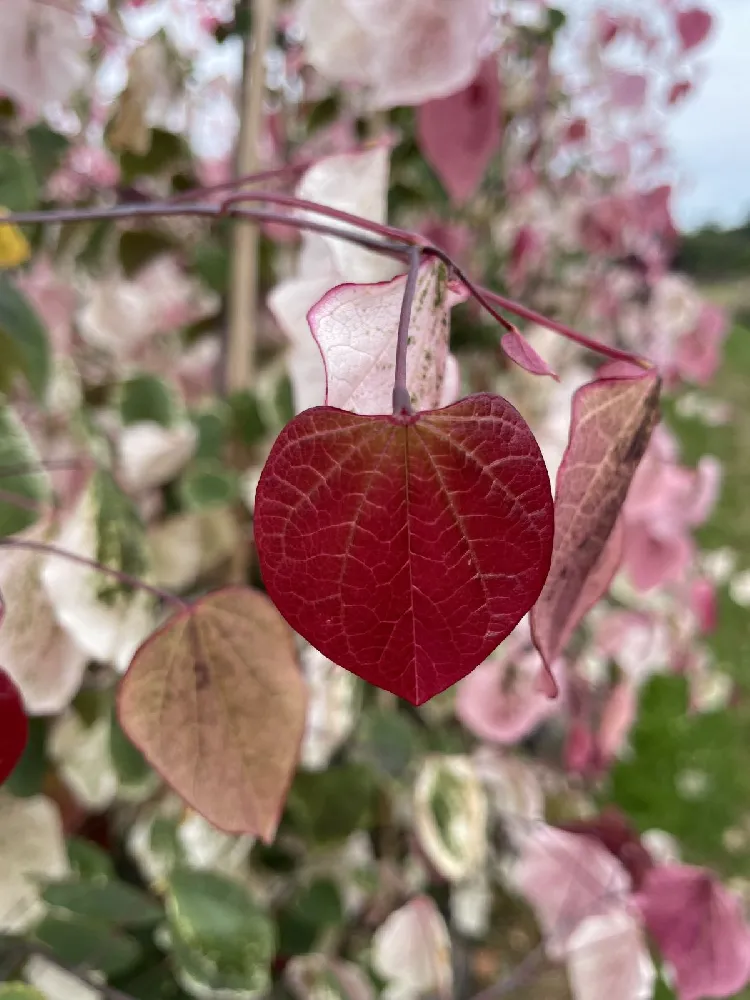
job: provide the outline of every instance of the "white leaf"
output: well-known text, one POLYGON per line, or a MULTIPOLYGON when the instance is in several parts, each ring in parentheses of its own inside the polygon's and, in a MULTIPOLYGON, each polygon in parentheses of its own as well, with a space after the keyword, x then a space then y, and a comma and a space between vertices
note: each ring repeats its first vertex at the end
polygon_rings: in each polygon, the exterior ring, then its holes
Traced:
POLYGON ((0 932, 12 934, 21 933, 33 925, 45 911, 39 894, 38 883, 39 878, 57 879, 69 875, 69 865, 60 817, 56 805, 48 798, 40 796, 20 800, 0 790, 0 907, 0 932))
POLYGON ((139 421, 123 427, 120 433, 118 449, 120 472, 123 485, 130 492, 144 491, 168 482, 176 476, 193 455, 197 441, 197 429, 192 423, 186 422, 169 429, 153 421, 139 421))
POLYGON ((55 721, 51 731, 48 747, 51 759, 56 763, 60 775, 77 800, 90 811, 103 811, 111 804, 115 796, 118 784, 110 753, 110 723, 107 717, 99 717, 89 726, 85 725, 77 713, 71 710, 55 721))
POLYGON ((323 405, 325 397, 325 370, 320 349, 312 334, 307 317, 309 311, 338 280, 332 271, 330 276, 322 278, 293 278, 280 282, 268 296, 268 306, 290 343, 287 366, 294 392, 295 408, 299 412, 314 406, 323 405))
POLYGON ((197 813, 190 812, 182 820, 177 829, 177 837, 184 854, 185 861, 191 868, 208 870, 234 876, 241 870, 254 843, 254 839, 251 835, 234 836, 219 830, 197 813))
POLYGON ((371 108, 387 108, 399 105, 415 105, 460 91, 472 81, 478 69, 482 43, 486 41, 490 27, 489 0, 463 0, 458 17, 454 0, 304 0, 301 10, 307 59, 328 80, 368 85, 371 108))
MULTIPOLYGON (((6 609, 0 628, 0 662, 19 688, 29 714, 57 714, 68 705, 80 687, 87 660, 86 656, 57 621, 46 592, 41 584, 40 574, 45 557, 41 553, 17 548, 9 548, 4 551, 0 560, 0 589, 6 609)), ((43 541, 46 534, 45 527, 38 525, 18 538, 31 541, 43 541)))
MULTIPOLYGON (((50 555, 44 562, 41 573, 42 582, 58 620, 74 640, 90 657, 112 664, 119 670, 124 672, 137 648, 153 629, 155 624, 152 598, 140 590, 133 593, 118 593, 106 602, 99 597, 99 589, 106 578, 94 569, 75 564, 57 555, 50 555)), ((95 560, 98 544, 96 522, 97 509, 93 489, 89 486, 55 540, 56 547, 90 560, 95 560)))
POLYGON ((225 508, 214 508, 200 511, 192 511, 170 517, 149 527, 147 537, 151 558, 153 584, 172 592, 188 589, 202 575, 215 569, 231 556, 241 542, 236 521, 231 511, 225 508))
POLYGON ((388 982, 388 996, 415 997, 433 993, 446 998, 452 993, 452 973, 450 936, 444 920, 432 899, 421 895, 393 912, 376 931, 372 940, 372 965, 378 975, 388 982))
POLYGON ((472 754, 474 767, 487 792, 491 812, 502 820, 509 836, 514 844, 522 845, 525 837, 544 817, 544 792, 536 769, 522 758, 483 744, 472 754))
MULTIPOLYGON (((381 223, 386 222, 390 149, 382 144, 361 152, 338 154, 322 158, 309 168, 300 180, 296 190, 296 197, 381 223)), ((332 269, 350 282, 370 282, 389 279, 402 268, 387 257, 332 237, 306 234, 301 259, 301 273, 306 277, 318 276, 332 269), (322 259, 322 244, 330 256, 328 260, 322 259)), ((337 228, 361 233, 359 228, 337 220, 329 220, 337 228)), ((320 216, 309 214, 309 218, 320 220, 320 216)))
POLYGON ((480 940, 486 936, 490 923, 493 898, 493 892, 486 871, 482 870, 468 880, 460 882, 451 888, 451 924, 460 934, 480 940))
MULTIPOLYGON (((364 285, 346 284, 335 288, 312 308, 309 315, 310 325, 323 355, 327 381, 326 404, 364 414, 391 413, 398 326, 406 279, 402 274, 388 282, 364 285)), ((447 279, 447 270, 441 262, 431 259, 421 264, 410 320, 406 380, 415 411, 433 409, 441 405, 448 353, 451 308, 464 297, 453 289, 447 279)))
POLYGON ((284 969, 284 979, 293 995, 299 1000, 374 1000, 374 990, 372 984, 362 970, 353 963, 341 960, 334 960, 322 954, 307 954, 294 956, 284 969))
POLYGON ((99 1000, 103 996, 101 992, 85 985, 76 977, 40 955, 33 955, 24 966, 24 978, 44 996, 46 1000, 99 1000))
MULTIPOLYGON (((340 240, 304 232, 296 273, 279 283, 268 296, 268 306, 290 343, 288 369, 294 392, 295 407, 298 412, 323 403, 325 395, 325 372, 320 350, 312 335, 307 313, 329 290, 345 281, 373 282, 391 278, 400 268, 388 258, 353 246, 340 240)), ((379 222, 386 221, 389 155, 387 147, 381 145, 362 152, 324 157, 305 172, 296 189, 297 197, 379 222)), ((335 222, 341 228, 352 228, 335 222)), ((313 217, 310 212, 302 216, 313 217)))
POLYGON ((82 86, 88 74, 87 64, 83 56, 89 45, 73 7, 64 3, 51 4, 39 3, 34 0, 0 0, 0 91, 18 101, 29 112, 38 114, 46 104, 53 102, 67 103, 73 91, 82 86))
POLYGON ((655 986, 656 971, 644 941, 640 924, 630 912, 623 908, 605 914, 591 917, 581 922, 567 944, 567 967, 574 1000, 651 1000, 655 986))
POLYGON ((332 662, 308 644, 301 655, 304 672, 308 685, 308 710, 301 752, 302 767, 312 771, 324 770, 335 752, 352 732, 359 712, 361 691, 358 678, 332 662))
POLYGON ((414 803, 414 826, 421 846, 430 861, 440 874, 452 881, 459 881, 477 873, 483 865, 487 850, 487 802, 486 795, 470 758, 463 756, 430 755, 424 760, 415 784, 414 803))

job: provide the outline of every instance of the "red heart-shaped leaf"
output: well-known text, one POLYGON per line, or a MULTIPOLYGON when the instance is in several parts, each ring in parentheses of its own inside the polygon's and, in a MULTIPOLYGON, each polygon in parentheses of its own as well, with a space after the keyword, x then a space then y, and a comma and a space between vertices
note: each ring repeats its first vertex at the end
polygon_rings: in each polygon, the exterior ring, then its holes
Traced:
POLYGON ((19 691, 9 676, 0 668, 0 785, 10 776, 24 751, 28 736, 28 722, 19 691))
POLYGON ((255 507, 255 536, 263 578, 270 596, 291 626, 330 659, 369 682, 419 705, 454 684, 478 665, 508 635, 538 597, 549 570, 553 535, 553 509, 549 479, 538 445, 521 415, 502 397, 481 393, 444 408, 412 415, 364 416, 326 406, 306 410, 285 427, 273 446, 258 485, 255 507))

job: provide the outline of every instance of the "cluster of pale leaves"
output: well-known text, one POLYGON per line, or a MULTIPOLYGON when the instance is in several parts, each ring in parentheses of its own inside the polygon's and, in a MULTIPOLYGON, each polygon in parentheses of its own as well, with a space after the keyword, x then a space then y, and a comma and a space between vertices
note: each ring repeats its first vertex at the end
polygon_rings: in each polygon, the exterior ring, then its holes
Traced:
MULTIPOLYGON (((479 941, 488 928, 494 886, 520 893, 535 906, 550 957, 565 962, 576 1000, 611 994, 613 1000, 648 997, 656 979, 628 874, 609 854, 543 825, 546 779, 537 767, 509 748, 543 725, 563 725, 567 699, 551 702, 536 687, 539 664, 524 621, 510 639, 460 687, 454 701, 426 716, 439 724, 441 711, 454 712, 481 743, 472 754, 430 755, 419 761, 410 784, 396 794, 396 812, 419 844, 406 875, 410 901, 394 907, 372 938, 371 961, 392 1000, 452 993, 450 931, 426 892, 435 873, 450 884, 452 926, 479 941), (500 826, 509 846, 498 854, 491 833, 500 826)), ((147 581, 180 592, 188 589, 238 544, 231 526, 219 518, 187 514, 161 518, 158 489, 177 475, 193 455, 197 440, 184 405, 207 392, 216 359, 216 342, 209 339, 185 356, 171 332, 213 312, 216 302, 163 256, 131 280, 118 273, 83 287, 58 279, 41 260, 25 279, 28 293, 53 332, 58 355, 48 404, 63 426, 80 404, 82 387, 114 374, 121 378, 145 371, 175 378, 175 414, 168 427, 152 420, 123 424, 113 412, 101 415, 119 480, 148 522, 147 581)), ((17 550, 0 560, 0 586, 8 609, 0 634, 0 662, 18 684, 30 714, 55 715, 50 752, 67 787, 84 807, 101 810, 118 801, 144 801, 155 785, 124 789, 110 761, 108 720, 86 728, 69 708, 91 659, 120 674, 141 641, 158 623, 150 596, 126 591, 105 599, 99 574, 32 551, 17 550)), ((297 411, 325 402, 360 413, 389 412, 396 336, 405 277, 391 260, 317 234, 304 234, 301 250, 267 302, 287 340, 286 359, 297 411)), ((686 476, 674 447, 657 438, 642 475, 660 483, 658 503, 634 502, 628 528, 643 553, 614 583, 623 608, 615 621, 605 607, 586 665, 592 685, 600 682, 610 655, 625 677, 600 737, 612 759, 625 751, 640 686, 649 675, 670 669, 669 635, 691 635, 697 615, 681 586, 694 565, 689 533, 708 515, 715 492, 715 470, 705 469, 699 482, 686 476), (652 581, 674 585, 652 594, 652 581), (639 584, 646 565, 649 587, 639 584)), ((387 16, 369 0, 302 0, 299 10, 308 60, 328 81, 360 86, 369 109, 444 99, 472 82, 485 56, 491 13, 487 0, 466 2, 457 30, 454 4, 445 0, 387 0, 387 16)), ((86 33, 65 44, 73 16, 61 6, 27 2, 14 7, 13 28, 0 42, 0 85, 35 116, 48 101, 63 101, 84 81, 86 33), (13 32, 30 28, 54 38, 54 54, 39 45, 31 62, 13 32)), ((17 801, 4 794, 0 816, 1 853, 12 860, 0 877, 0 928, 14 932, 30 926, 41 912, 34 876, 60 877, 69 871, 58 814, 46 798, 17 801)), ((436 261, 420 267, 406 377, 418 410, 445 405, 461 395, 458 364, 449 351, 450 310, 466 296, 436 261)), ((187 863, 245 879, 252 840, 223 835, 168 796, 143 810, 129 832, 128 848, 146 880, 156 886, 170 863, 151 847, 150 828, 160 815, 174 819, 187 863)), ((521 394, 553 474, 568 440, 572 393, 591 377, 577 349, 551 348, 548 330, 529 330, 530 340, 561 375, 560 383, 512 372, 496 378, 497 391, 521 394)), ((304 645, 300 655, 311 695, 300 766, 322 771, 357 729, 362 684, 304 645)), ((332 155, 313 165, 298 182, 297 196, 385 223, 390 147, 382 142, 362 153, 332 155)), ((28 541, 45 540, 89 561, 100 556, 101 498, 94 480, 74 490, 60 524, 40 523, 25 536, 28 541)), ((697 328, 701 309, 664 279, 658 286, 651 325, 676 330, 664 353, 697 328)), ((355 834, 331 862, 353 917, 364 903, 354 875, 377 870, 370 846, 355 834)), ((358 996, 370 990, 356 966, 308 955, 294 959, 287 973, 291 986, 334 973, 358 996)), ((522 224, 569 231, 570 205, 556 206, 539 195, 524 202, 522 224)), ((63 429, 36 428, 32 416, 28 423, 44 454, 62 454, 74 444, 63 429)), ((171 25, 169 3, 151 14, 157 27, 171 25)), ((175 41, 190 52, 190 34, 175 41)), ((730 940, 740 937, 732 918, 730 940)))

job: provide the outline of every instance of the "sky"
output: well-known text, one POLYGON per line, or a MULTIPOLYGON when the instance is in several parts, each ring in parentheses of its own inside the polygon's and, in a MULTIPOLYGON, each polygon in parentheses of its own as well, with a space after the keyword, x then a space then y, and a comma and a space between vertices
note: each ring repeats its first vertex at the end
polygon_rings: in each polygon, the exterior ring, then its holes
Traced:
MULTIPOLYGON (((669 138, 679 176, 673 206, 678 225, 688 231, 709 223, 731 227, 745 222, 750 216, 750 0, 686 0, 685 6, 702 5, 714 13, 715 21, 711 36, 702 47, 697 61, 702 78, 695 92, 667 116, 669 138)), ((597 0, 562 0, 561 5, 572 20, 576 13, 590 8, 597 0)))
POLYGON ((676 205, 678 220, 684 228, 689 229, 711 221, 731 227, 750 219, 750 0, 711 0, 705 5, 714 11, 716 21, 712 36, 701 52, 706 75, 697 93, 672 115, 669 130, 676 161, 683 179, 676 205))

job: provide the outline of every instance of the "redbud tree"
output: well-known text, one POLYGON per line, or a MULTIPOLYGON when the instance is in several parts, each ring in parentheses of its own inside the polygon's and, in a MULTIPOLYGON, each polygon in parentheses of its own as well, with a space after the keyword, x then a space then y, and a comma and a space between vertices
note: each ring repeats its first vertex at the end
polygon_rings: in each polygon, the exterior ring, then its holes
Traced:
MULTIPOLYGON (((680 0, 622 6, 603 1, 577 20, 542 0, 255 0, 80 0, 0 0, 0 592, 0 928, 6 996, 205 997, 499 997, 517 988, 576 998, 733 997, 750 978, 750 934, 739 897, 687 834, 700 807, 683 801, 654 833, 648 807, 673 795, 678 763, 648 749, 654 702, 670 705, 670 722, 709 744, 722 721, 701 693, 718 680, 702 641, 713 626, 715 596, 692 535, 714 507, 721 468, 708 456, 689 469, 661 415, 661 399, 710 380, 719 364, 726 320, 669 266, 678 243, 663 114, 691 97, 712 15, 680 0)), ((711 836, 719 841, 729 822, 718 806, 711 836)))

